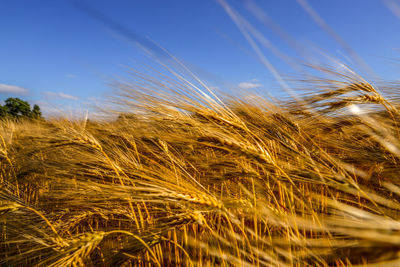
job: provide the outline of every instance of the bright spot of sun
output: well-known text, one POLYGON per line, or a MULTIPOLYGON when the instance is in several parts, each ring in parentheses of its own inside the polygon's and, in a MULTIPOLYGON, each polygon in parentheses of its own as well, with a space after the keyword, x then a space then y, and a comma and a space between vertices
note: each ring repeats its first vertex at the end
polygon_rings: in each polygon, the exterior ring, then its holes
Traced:
POLYGON ((360 109, 357 105, 353 104, 349 106, 349 110, 354 114, 362 114, 362 109, 360 109))

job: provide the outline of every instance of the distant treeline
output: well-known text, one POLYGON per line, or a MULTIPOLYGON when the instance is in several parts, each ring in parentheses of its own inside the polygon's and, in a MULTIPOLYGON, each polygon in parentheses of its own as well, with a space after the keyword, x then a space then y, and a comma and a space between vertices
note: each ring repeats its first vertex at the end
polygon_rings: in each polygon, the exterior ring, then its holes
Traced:
POLYGON ((10 97, 4 101, 5 103, 4 105, 0 105, 0 118, 9 118, 16 119, 25 118, 40 119, 42 118, 42 114, 39 106, 35 104, 31 110, 31 108, 30 104, 26 101, 22 100, 18 98, 14 98, 10 97))

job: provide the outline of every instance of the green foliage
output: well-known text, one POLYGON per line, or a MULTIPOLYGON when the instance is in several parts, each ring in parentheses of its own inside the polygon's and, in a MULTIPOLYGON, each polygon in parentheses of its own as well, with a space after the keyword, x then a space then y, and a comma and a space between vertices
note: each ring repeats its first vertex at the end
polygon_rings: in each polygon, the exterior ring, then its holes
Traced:
POLYGON ((42 116, 41 111, 39 106, 35 104, 32 110, 31 109, 30 104, 26 101, 22 100, 18 98, 13 98, 9 98, 5 100, 5 105, 3 106, 0 105, 0 118, 2 118, 7 117, 16 119, 25 118, 31 118, 38 119, 42 118, 42 116))
POLYGON ((38 119, 42 117, 42 114, 39 106, 35 104, 33 107, 32 112, 32 116, 33 118, 37 118, 38 119))
POLYGON ((5 102, 5 106, 7 109, 9 114, 14 117, 19 117, 23 116, 30 117, 31 113, 30 105, 29 103, 18 98, 8 98, 5 102))
POLYGON ((8 112, 7 113, 7 108, 5 106, 1 106, 0 104, 0 118, 7 116, 8 112))

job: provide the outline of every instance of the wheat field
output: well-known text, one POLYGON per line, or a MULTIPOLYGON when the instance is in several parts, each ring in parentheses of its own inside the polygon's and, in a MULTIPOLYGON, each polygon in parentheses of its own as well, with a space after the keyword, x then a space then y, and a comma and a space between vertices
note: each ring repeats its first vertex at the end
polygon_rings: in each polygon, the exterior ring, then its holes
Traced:
POLYGON ((0 265, 5 266, 351 266, 400 266, 400 185, 399 178, 400 136, 397 85, 388 83, 378 87, 356 75, 331 73, 336 79, 316 79, 308 81, 310 90, 298 99, 271 100, 260 96, 246 99, 232 96, 217 96, 205 86, 201 88, 180 77, 160 77, 146 75, 136 72, 134 81, 117 83, 119 93, 113 100, 119 111, 118 118, 104 120, 70 119, 56 118, 43 121, 19 121, 3 120, 0 125, 0 204, 0 265))

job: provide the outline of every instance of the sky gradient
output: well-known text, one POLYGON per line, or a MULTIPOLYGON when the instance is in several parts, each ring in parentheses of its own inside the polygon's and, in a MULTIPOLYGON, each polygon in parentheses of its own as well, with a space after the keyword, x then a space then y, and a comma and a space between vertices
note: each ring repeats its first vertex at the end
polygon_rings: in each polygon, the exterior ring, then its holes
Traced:
POLYGON ((278 96, 282 91, 274 76, 237 26, 224 3, 246 19, 245 26, 265 57, 280 74, 289 75, 296 72, 291 66, 285 63, 285 58, 298 59, 320 57, 321 53, 326 53, 355 68, 361 67, 352 56, 357 55, 379 78, 399 80, 400 16, 400 1, 351 0, 321 1, 317 0, 245 1, 220 1, 208 0, 200 1, 174 0, 170 1, 154 0, 139 1, 39 0, 0 1, 0 101, 4 101, 7 97, 16 96, 40 105, 46 115, 59 110, 65 111, 84 110, 95 102, 101 103, 111 90, 108 84, 113 77, 126 76, 127 65, 140 69, 140 64, 150 59, 133 43, 138 42, 157 54, 157 48, 150 40, 165 48, 205 79, 222 90, 226 87, 249 88, 256 87, 278 96), (324 22, 318 26, 318 18, 311 14, 319 16, 324 22))

